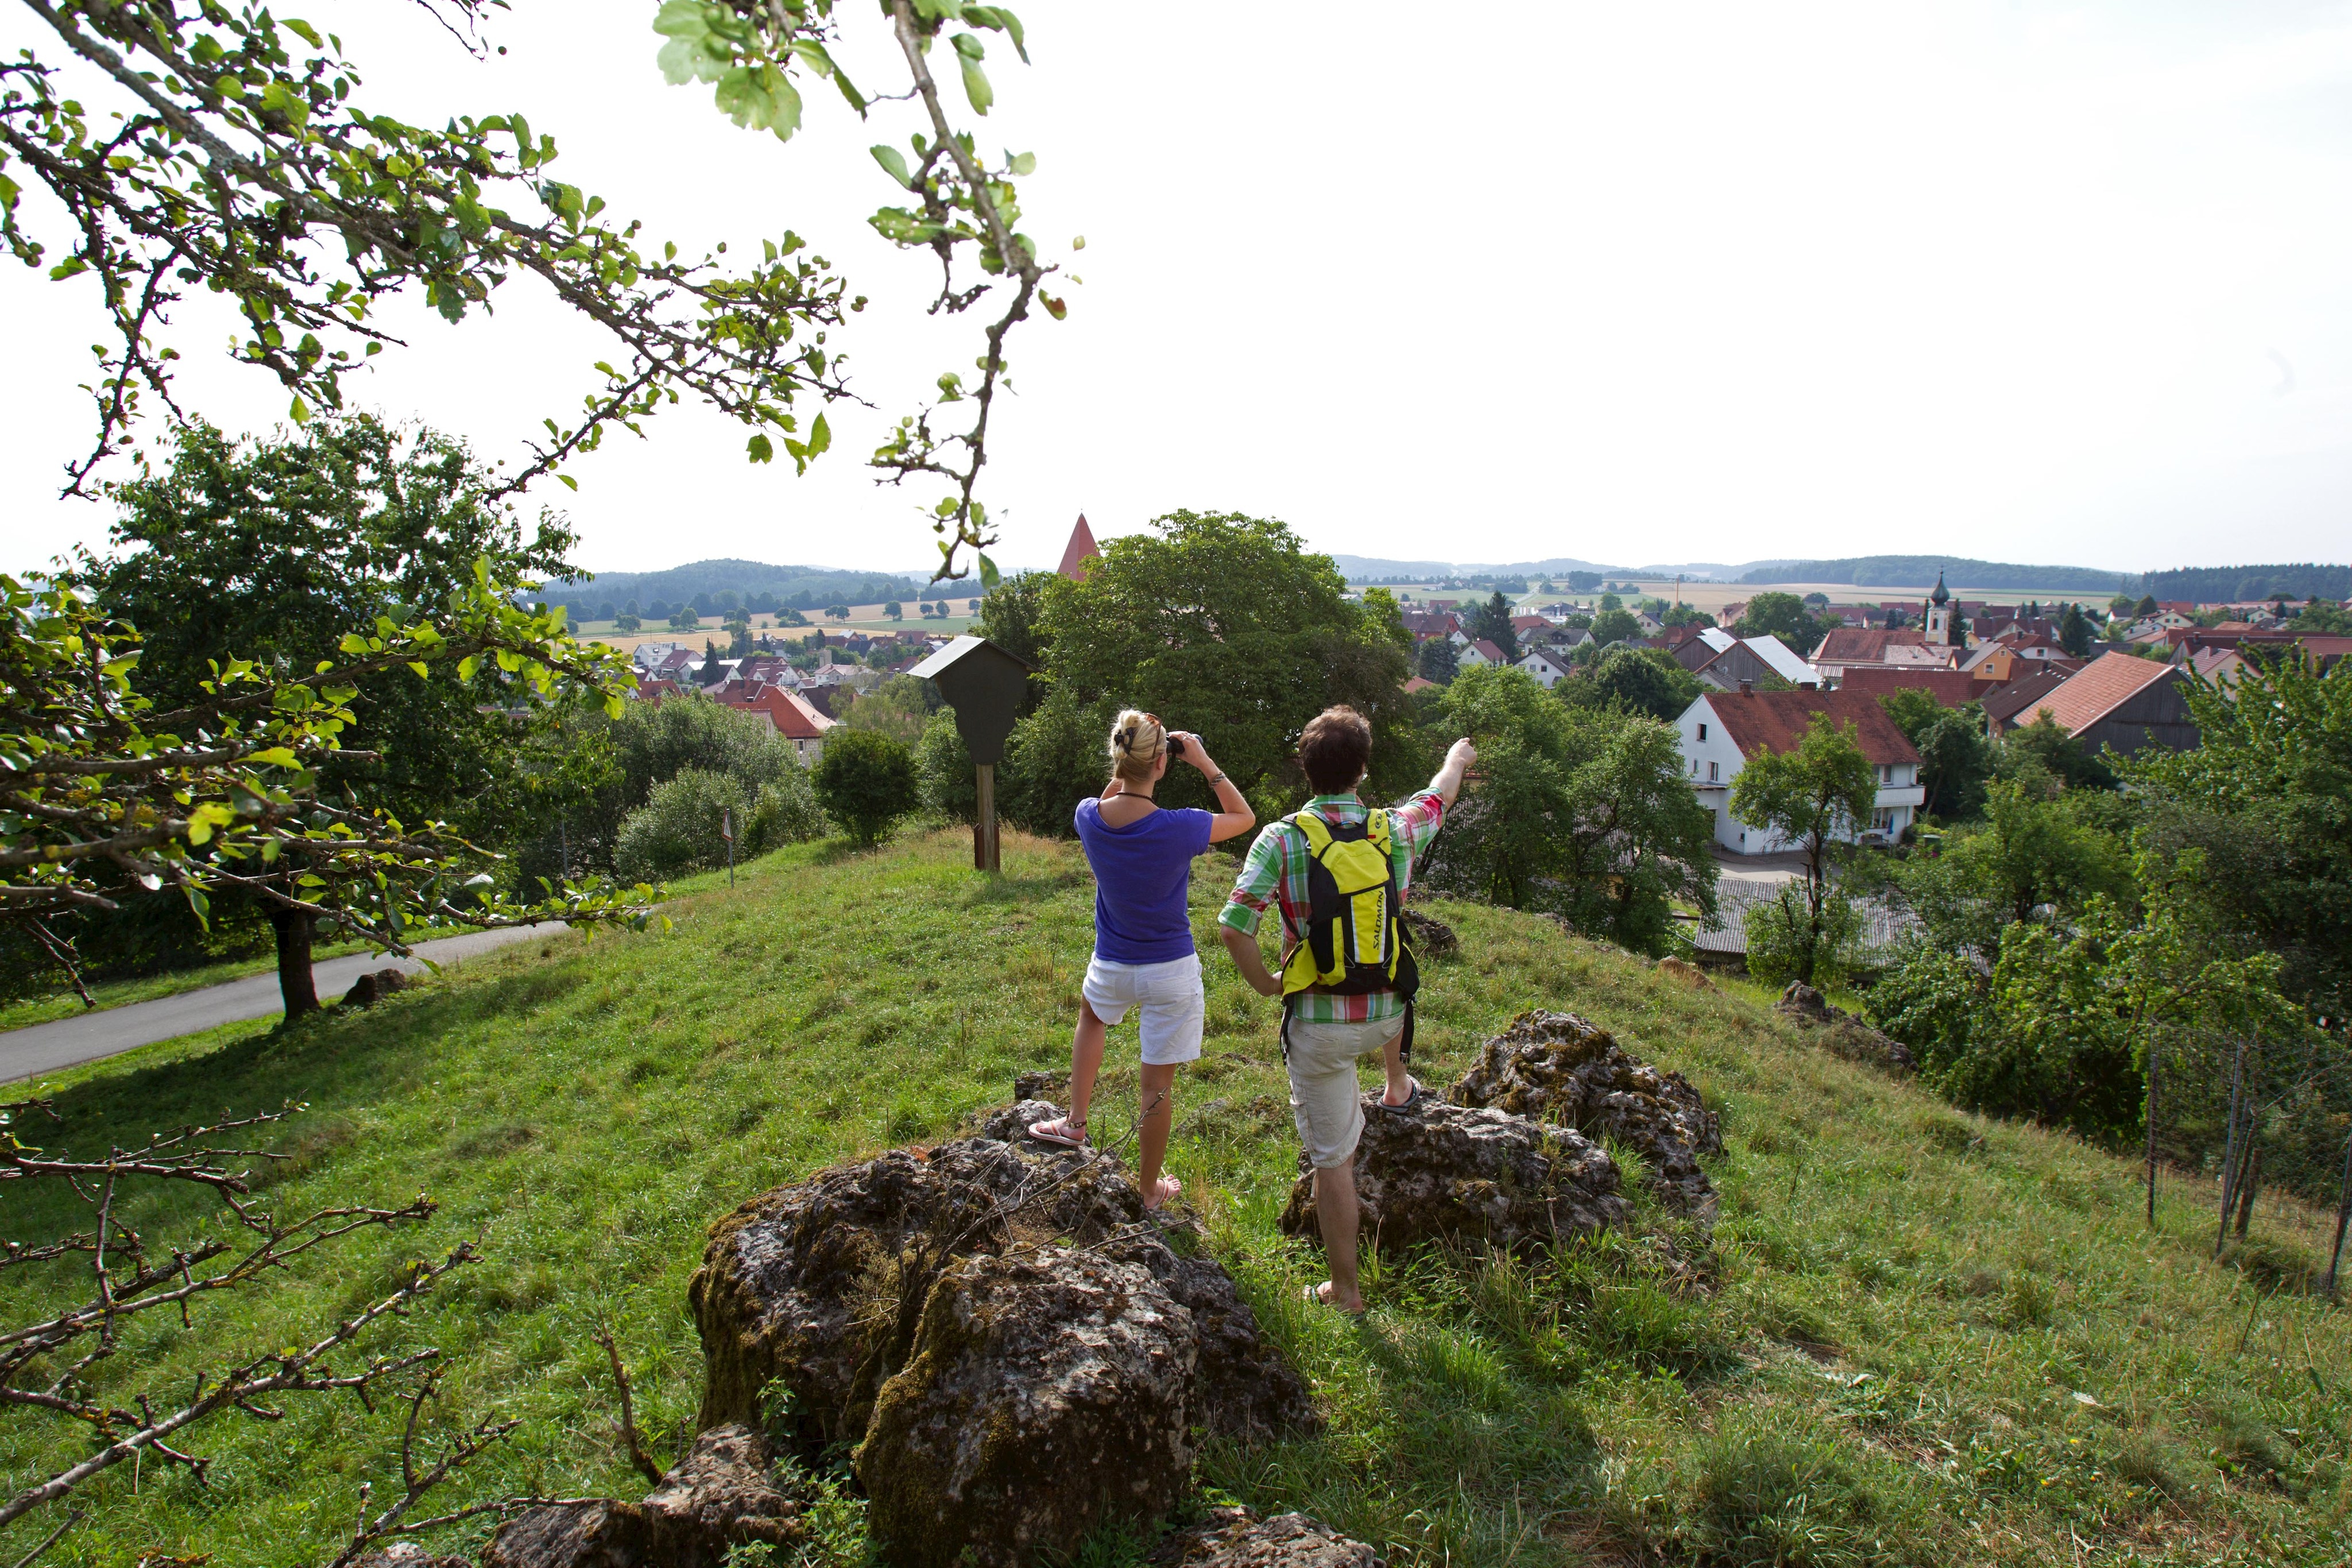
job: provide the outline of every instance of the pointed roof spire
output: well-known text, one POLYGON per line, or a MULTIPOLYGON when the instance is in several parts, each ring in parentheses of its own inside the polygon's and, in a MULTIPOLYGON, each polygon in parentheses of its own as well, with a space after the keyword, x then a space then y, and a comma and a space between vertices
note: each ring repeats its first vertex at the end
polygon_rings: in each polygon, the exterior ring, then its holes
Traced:
POLYGON ((1939 568, 1937 581, 1929 597, 1931 602, 1940 606, 1949 601, 1950 596, 1946 586, 1943 570, 1939 568))
POLYGON ((1099 557, 1100 553, 1085 515, 1079 514, 1057 570, 1057 574, 1073 580, 1080 580, 1084 577, 1086 561, 1099 557))

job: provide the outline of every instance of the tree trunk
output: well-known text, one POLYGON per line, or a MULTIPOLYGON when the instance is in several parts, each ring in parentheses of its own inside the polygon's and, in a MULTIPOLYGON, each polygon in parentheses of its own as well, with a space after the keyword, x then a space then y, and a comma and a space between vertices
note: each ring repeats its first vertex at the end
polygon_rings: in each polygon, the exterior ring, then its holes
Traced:
POLYGON ((2251 1144, 2246 1172, 2242 1181, 2235 1226, 2236 1236, 2242 1239, 2247 1236, 2253 1204, 2260 1180, 2262 1163, 2262 1149, 2258 1144, 2251 1144))
POLYGON ((2242 1039, 2236 1043, 2228 1113, 2227 1134, 2221 1170, 2221 1209, 2213 1256, 2218 1260, 2226 1244, 2235 1193, 2238 1161, 2241 1155, 2240 1131, 2242 1101, 2245 1042, 2242 1039))
POLYGON ((320 1010, 312 967, 312 924, 308 912, 281 908, 272 910, 269 916, 275 935, 278 973, 286 1021, 290 1021, 320 1010))

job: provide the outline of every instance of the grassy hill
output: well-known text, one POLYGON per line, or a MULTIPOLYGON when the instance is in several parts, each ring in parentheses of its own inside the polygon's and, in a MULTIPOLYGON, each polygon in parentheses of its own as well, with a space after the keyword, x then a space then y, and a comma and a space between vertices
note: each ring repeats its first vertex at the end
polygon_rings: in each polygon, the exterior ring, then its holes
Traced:
MULTIPOLYGON (((1260 1451, 1212 1451, 1203 1483, 1264 1508, 1302 1507, 1381 1546, 1392 1563, 2342 1562, 2352 1502, 2344 1462, 2352 1406, 2352 1326, 2295 1282, 2315 1218, 2265 1204, 2254 1268, 2213 1266, 2204 1184, 2178 1182, 2147 1231, 2129 1164, 2032 1128, 1986 1123, 1818 1049, 1745 990, 1694 994, 1635 959, 1507 911, 1436 905, 1464 934, 1463 956, 1429 965, 1418 1067, 1440 1086, 1517 1010, 1538 1004, 1586 1013, 1641 1055, 1686 1072, 1724 1115, 1723 1211, 1711 1255, 1689 1235, 1606 1239, 1534 1268, 1437 1255, 1377 1271, 1360 1324, 1297 1301, 1318 1260, 1275 1228, 1296 1159, 1269 1005, 1213 961, 1206 1060, 1181 1080, 1172 1169, 1186 1179, 1218 1251, 1327 1405, 1328 1434, 1260 1451)), ((270 1347, 382 1291, 400 1260, 478 1237, 488 1260, 461 1272, 389 1343, 445 1346, 458 1361, 439 1420, 520 1417, 520 1434, 450 1496, 634 1494, 595 1330, 610 1324, 635 1374, 640 1419, 667 1454, 694 1414, 701 1365, 684 1292, 708 1224, 751 1193, 887 1144, 940 1139, 972 1108, 1004 1100, 1015 1071, 1061 1064, 1090 936, 1091 885, 1075 849, 1008 835, 1001 879, 974 874, 961 834, 917 835, 872 856, 804 846, 755 863, 739 885, 683 889, 673 933, 515 948, 371 1012, 282 1031, 244 1027, 103 1062, 57 1080, 65 1145, 84 1149, 228 1110, 308 1102, 268 1196, 289 1208, 355 1196, 398 1203, 423 1186, 446 1204, 428 1234, 350 1246, 227 1321, 240 1347, 270 1347)), ((331 1556, 366 1479, 394 1474, 394 1416, 297 1400, 282 1423, 215 1423, 195 1446, 218 1459, 206 1490, 179 1472, 120 1470, 85 1493, 93 1513, 46 1562, 119 1565, 151 1552, 291 1566, 331 1556)), ((13 1477, 76 1449, 19 1416, 0 1424, 0 1465, 13 1477)), ((150 1320, 131 1341, 145 1364, 193 1375, 197 1338, 150 1320)), ((80 1218, 10 1195, 5 1235, 35 1238, 80 1218)), ((1098 1101, 1097 1131, 1116 1134, 1133 1098, 1131 1064, 1098 1101)), ((197 1208, 149 1198, 132 1222, 170 1237, 197 1208)), ((1195 874, 1193 910, 1204 935, 1223 887, 1216 860, 1195 874)), ((48 1529, 29 1520, 0 1536, 11 1562, 48 1529)), ((12 1309, 68 1284, 12 1275, 12 1309)))

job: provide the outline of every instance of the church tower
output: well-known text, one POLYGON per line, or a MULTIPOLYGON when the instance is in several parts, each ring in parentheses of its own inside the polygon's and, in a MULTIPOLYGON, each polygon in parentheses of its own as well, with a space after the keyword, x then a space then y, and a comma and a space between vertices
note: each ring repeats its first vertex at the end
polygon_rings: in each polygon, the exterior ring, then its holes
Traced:
POLYGON ((1930 594, 1924 622, 1924 643, 1929 646, 1965 648, 1967 644, 1966 632, 1958 627, 1958 617, 1951 603, 1951 597, 1946 585, 1943 571, 1939 569, 1938 580, 1930 594))

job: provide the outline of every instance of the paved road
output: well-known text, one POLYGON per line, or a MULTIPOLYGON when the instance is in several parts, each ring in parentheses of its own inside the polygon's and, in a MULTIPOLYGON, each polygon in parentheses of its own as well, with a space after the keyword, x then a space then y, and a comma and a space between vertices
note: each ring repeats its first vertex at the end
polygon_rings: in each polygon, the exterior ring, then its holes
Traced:
MULTIPOLYGON (((180 994, 79 1015, 0 1033, 0 1082, 24 1079, 226 1024, 273 1016, 282 1009, 275 971, 180 994)), ((567 927, 551 925, 467 933, 416 944, 412 951, 442 965, 511 944, 566 934, 567 927)), ((358 953, 315 964, 313 979, 322 1003, 341 996, 359 976, 392 966, 413 973, 425 967, 419 960, 358 953)))

